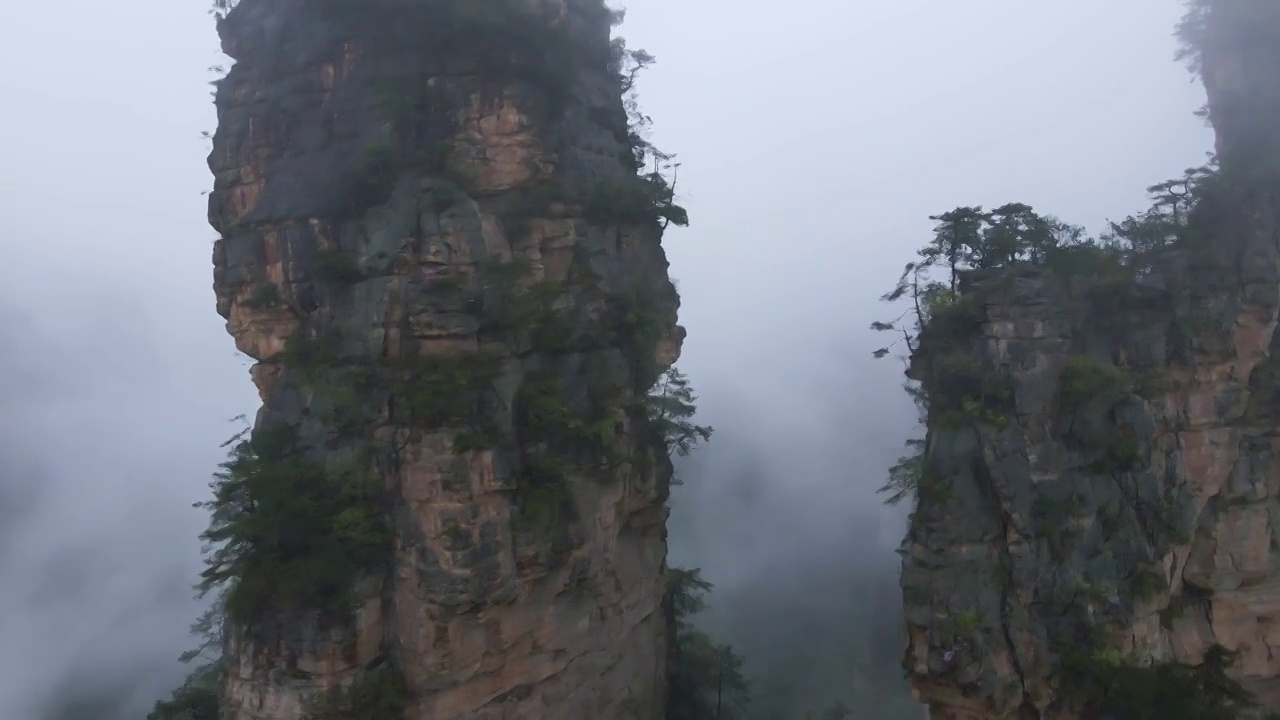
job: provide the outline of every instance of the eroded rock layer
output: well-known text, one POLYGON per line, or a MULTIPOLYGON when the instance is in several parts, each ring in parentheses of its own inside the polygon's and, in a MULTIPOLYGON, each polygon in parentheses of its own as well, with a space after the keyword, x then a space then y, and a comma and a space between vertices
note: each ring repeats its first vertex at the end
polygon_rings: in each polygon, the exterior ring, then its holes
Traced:
POLYGON ((641 398, 679 352, 678 301, 660 242, 662 226, 639 183, 610 38, 610 14, 598 0, 242 0, 219 25, 224 50, 236 63, 216 90, 219 122, 210 163, 217 180, 210 204, 218 307, 239 350, 258 361, 251 372, 263 401, 255 428, 293 427, 309 460, 335 473, 375 477, 393 531, 386 562, 359 569, 355 618, 324 619, 307 607, 267 607, 231 633, 226 709, 234 720, 291 720, 324 715, 313 708, 334 688, 358 686, 371 668, 394 664, 408 692, 405 717, 438 720, 537 720, 656 719, 663 705, 667 626, 662 611, 668 458, 646 424, 641 398))
POLYGON ((1221 174, 1188 223, 1196 240, 1163 260, 1153 273, 1128 284, 1064 276, 1042 268, 1016 268, 966 277, 966 310, 927 330, 910 371, 935 398, 969 374, 996 407, 967 408, 968 422, 931 408, 925 470, 904 553, 903 585, 909 634, 906 664, 916 694, 937 720, 1076 718, 1076 702, 1064 688, 1065 664, 1076 654, 1105 650, 1143 662, 1200 664, 1215 645, 1240 654, 1232 672, 1272 710, 1280 704, 1280 402, 1280 193, 1280 156, 1274 152, 1280 107, 1280 16, 1270 1, 1203 3, 1200 60, 1217 137, 1221 174))

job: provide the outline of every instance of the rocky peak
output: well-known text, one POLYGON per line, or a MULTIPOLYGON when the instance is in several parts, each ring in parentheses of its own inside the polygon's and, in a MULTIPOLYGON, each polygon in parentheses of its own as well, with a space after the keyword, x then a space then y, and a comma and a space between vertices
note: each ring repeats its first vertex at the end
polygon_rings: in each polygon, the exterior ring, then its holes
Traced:
POLYGON ((659 718, 664 703, 668 624, 662 608, 669 459, 646 410, 645 393, 678 355, 683 334, 660 237, 667 222, 684 220, 665 182, 649 168, 622 101, 622 47, 609 41, 613 14, 598 0, 241 0, 218 21, 224 49, 236 62, 218 86, 210 222, 220 234, 214 253, 216 303, 238 348, 257 361, 251 372, 263 402, 251 434, 240 440, 216 487, 210 540, 221 544, 204 578, 225 613, 224 711, 235 720, 404 716, 445 720, 659 718))
POLYGON ((909 643, 905 662, 916 694, 936 720, 1225 717, 1250 712, 1234 693, 1247 690, 1268 710, 1280 709, 1280 408, 1275 390, 1280 379, 1280 202, 1275 194, 1280 168, 1274 130, 1280 118, 1280 13, 1271 1, 1196 2, 1182 30, 1209 94, 1209 114, 1217 134, 1218 166, 1197 180, 1189 212, 1178 218, 1177 239, 1139 269, 1132 261, 1122 273, 1025 261, 961 275, 957 302, 933 312, 915 345, 910 371, 928 405, 928 433, 920 460, 916 508, 901 552, 909 643), (1234 714, 1194 714, 1208 701, 1234 714))

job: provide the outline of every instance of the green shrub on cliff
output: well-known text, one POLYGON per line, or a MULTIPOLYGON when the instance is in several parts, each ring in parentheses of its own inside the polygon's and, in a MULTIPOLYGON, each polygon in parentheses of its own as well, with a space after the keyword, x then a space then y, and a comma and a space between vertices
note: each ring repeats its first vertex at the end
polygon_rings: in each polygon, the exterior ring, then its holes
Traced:
POLYGON ((903 500, 914 496, 922 482, 923 475, 926 469, 924 452, 925 448, 925 440, 920 438, 906 440, 905 446, 911 451, 902 457, 889 469, 887 482, 876 491, 880 493, 889 493, 884 502, 889 505, 897 505, 903 500))
POLYGON ((270 611, 319 612, 325 621, 341 620, 349 610, 353 585, 362 574, 383 564, 391 545, 390 530, 382 509, 381 487, 358 459, 342 466, 322 467, 306 457, 295 429, 285 424, 263 428, 247 439, 236 436, 230 456, 211 485, 214 499, 196 505, 211 511, 210 527, 200 536, 211 547, 199 586, 202 593, 224 588, 226 615, 242 626, 249 626, 270 611))
POLYGON ((565 354, 584 351, 593 347, 592 340, 576 329, 573 308, 566 284, 553 280, 532 281, 534 268, 528 261, 520 259, 506 262, 488 262, 482 265, 480 275, 484 298, 481 321, 483 329, 499 336, 511 346, 546 354, 565 354))
POLYGON ((986 367, 978 360, 962 355, 955 355, 942 358, 931 367, 929 402, 930 418, 941 427, 970 427, 980 423, 1002 428, 1008 424, 1014 401, 1014 390, 1011 376, 986 367))
POLYGON ((428 429, 468 425, 479 415, 482 395, 491 389, 493 381, 500 371, 500 358, 491 354, 469 352, 449 354, 430 354, 412 358, 395 366, 396 379, 393 395, 397 404, 405 414, 404 419, 413 426, 428 429))
POLYGON ((1135 431, 1131 426, 1120 424, 1112 428, 1110 433, 1101 442, 1095 443, 1093 449, 1102 454, 1088 466, 1089 471, 1097 473, 1122 473, 1130 471, 1138 464, 1142 456, 1142 449, 1135 431))
POLYGON ((982 620, 980 615, 976 611, 970 610, 961 613, 953 619, 955 634, 958 638, 964 638, 976 632, 982 626, 982 620))
POLYGON ((514 498, 513 526, 517 531, 528 530, 553 540, 555 533, 566 533, 578 516, 573 494, 562 474, 562 469, 556 463, 542 464, 545 457, 535 454, 525 459, 525 466, 519 478, 514 498))
MULTIPOLYGON (((679 226, 688 226, 689 220, 686 210, 675 203, 679 165, 674 154, 665 153, 655 146, 651 140, 652 120, 641 108, 636 83, 639 75, 656 61, 655 57, 642 49, 629 49, 624 38, 615 36, 611 42, 609 68, 619 89, 626 118, 626 140, 630 151, 629 164, 638 175, 622 181, 596 188, 588 202, 591 214, 618 222, 627 217, 637 222, 660 222, 663 229, 673 223, 679 226)), ((625 11, 615 11, 612 18, 613 25, 619 25, 625 17, 625 11)), ((605 124, 613 124, 606 116, 605 124)))
POLYGON ((323 247, 316 250, 311 263, 310 270, 313 277, 321 282, 332 284, 339 287, 354 284, 363 279, 363 274, 357 262, 339 248, 333 247, 323 247))
POLYGON ((528 82, 550 94, 556 102, 561 102, 576 79, 582 45, 565 24, 553 21, 535 5, 519 0, 422 0, 418 4, 426 37, 422 38, 422 47, 430 47, 439 57, 472 59, 487 71, 505 73, 528 82))
POLYGON ((1133 382, 1124 370, 1106 361, 1090 356, 1075 356, 1068 359, 1059 375, 1055 399, 1058 411, 1072 427, 1088 428, 1092 431, 1078 433, 1078 438, 1088 450, 1096 455, 1088 467, 1089 471, 1101 473, 1127 472, 1140 460, 1141 446, 1135 429, 1111 416, 1113 410, 1130 392, 1133 382))
POLYGON ((621 38, 615 38, 613 46, 614 56, 614 71, 621 86, 627 121, 627 141, 630 151, 629 164, 636 174, 603 179, 594 183, 585 200, 584 213, 588 219, 601 224, 656 224, 665 230, 670 224, 685 228, 690 224, 687 210, 675 201, 679 164, 673 155, 662 152, 649 139, 651 119, 640 110, 635 88, 635 81, 639 73, 651 65, 655 58, 642 50, 629 50, 621 38))
POLYGON ((506 263, 488 263, 480 270, 485 297, 481 321, 483 328, 499 335, 510 345, 544 353, 559 354, 576 352, 587 348, 586 339, 576 331, 565 285, 549 279, 531 283, 528 279, 533 268, 525 261, 514 261, 506 263))
POLYGON ((239 0, 213 0, 212 6, 209 12, 221 21, 224 17, 239 4, 239 0))
POLYGON ((308 711, 307 720, 402 720, 409 707, 411 697, 406 678, 398 664, 384 660, 371 669, 364 670, 361 676, 346 687, 336 688, 314 701, 308 711))
POLYGON ((283 352, 275 359, 293 369, 309 372, 338 364, 341 359, 341 337, 336 333, 317 334, 300 327, 286 340, 283 352))
POLYGON ((974 331, 980 327, 981 315, 972 298, 935 292, 924 297, 926 305, 926 317, 922 329, 927 329, 929 341, 935 344, 948 345, 955 343, 962 343, 973 336, 974 331))
POLYGON ((696 396, 686 376, 672 365, 645 396, 646 414, 653 428, 662 438, 668 455, 687 456, 701 443, 710 440, 715 428, 693 424, 692 419, 696 413, 696 396))
POLYGON ((408 158, 389 142, 384 141, 367 146, 351 178, 351 185, 345 200, 352 215, 357 215, 364 210, 380 203, 385 202, 401 172, 406 168, 408 158))
POLYGON ((147 715, 145 720, 221 720, 221 703, 219 690, 215 688, 185 686, 174 692, 169 700, 159 701, 147 715))
POLYGON ((647 286, 634 286, 624 291, 613 293, 607 297, 605 311, 598 320, 596 330, 602 344, 616 347, 622 351, 630 364, 635 382, 633 389, 636 393, 644 393, 650 389, 663 371, 658 363, 655 351, 667 327, 666 305, 655 288, 647 286))
POLYGON ((265 310, 274 308, 283 302, 277 285, 269 281, 262 281, 253 285, 250 293, 243 302, 244 306, 252 310, 265 310))
POLYGON ((385 46, 399 51, 415 53, 420 62, 431 60, 469 63, 490 76, 525 81, 561 99, 575 80, 584 46, 563 23, 555 22, 552 16, 521 0, 418 0, 408 3, 391 0, 313 0, 317 16, 362 37, 376 37, 385 46))
POLYGON ((516 416, 523 446, 544 449, 555 456, 568 459, 587 458, 602 464, 616 462, 619 425, 624 419, 622 407, 610 403, 599 397, 590 398, 585 412, 572 403, 562 379, 556 370, 548 368, 527 373, 517 394, 516 405, 516 416))
POLYGON ((1075 654, 1063 659, 1063 691, 1085 718, 1116 717, 1125 720, 1244 720, 1245 714, 1257 707, 1255 698, 1227 674, 1227 669, 1235 662, 1236 656, 1218 645, 1208 651, 1202 664, 1194 666, 1173 662, 1138 665, 1115 653, 1075 654))
POLYGON ((1043 266, 1056 274, 1064 276, 1088 276, 1109 278, 1122 274, 1125 266, 1124 251, 1120 245, 1106 242, 1091 242, 1051 247, 1046 254, 1043 266))
POLYGON ((688 211, 674 202, 675 190, 659 172, 638 176, 622 176, 614 180, 597 183, 588 197, 585 208, 586 217, 595 222, 607 224, 638 224, 655 223, 665 227, 669 224, 685 227, 689 224, 688 211))
POLYGON ((1175 58, 1186 63, 1193 74, 1198 76, 1202 69, 1201 53, 1207 42, 1208 21, 1212 8, 1213 0, 1184 0, 1187 9, 1175 32, 1179 45, 1175 58))
POLYGON ((1137 568, 1129 580, 1127 589, 1132 599, 1145 601, 1150 600, 1169 590, 1169 584, 1162 568, 1143 565, 1137 568))
POLYGON ((1101 412, 1107 410, 1127 392, 1130 382, 1125 372, 1113 364, 1091 356, 1075 356, 1068 359, 1059 375, 1056 398, 1060 409, 1065 412, 1072 412, 1091 408, 1101 412))

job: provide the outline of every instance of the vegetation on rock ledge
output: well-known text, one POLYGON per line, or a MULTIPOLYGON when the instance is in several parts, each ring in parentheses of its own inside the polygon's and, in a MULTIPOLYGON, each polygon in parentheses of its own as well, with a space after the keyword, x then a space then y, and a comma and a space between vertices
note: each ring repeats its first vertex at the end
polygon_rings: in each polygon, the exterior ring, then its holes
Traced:
POLYGON ((358 679, 348 686, 334 689, 311 704, 306 720, 400 720, 408 710, 411 697, 405 676, 398 665, 390 661, 382 661, 374 667, 365 671, 358 679))
POLYGON ((1104 652, 1086 656, 1070 655, 1064 664, 1063 690, 1087 720, 1113 717, 1128 720, 1238 720, 1258 706, 1255 698, 1226 673, 1237 657, 1218 645, 1208 651, 1203 662, 1196 666, 1173 662, 1141 664, 1116 652, 1104 652))
POLYGON ((210 528, 201 536, 212 548, 199 588, 204 592, 226 588, 225 613, 236 624, 251 626, 269 612, 319 612, 326 621, 342 620, 350 610, 352 585, 362 574, 385 563, 391 540, 382 490, 364 457, 349 456, 327 467, 309 459, 295 429, 285 424, 260 429, 249 438, 236 437, 230 459, 223 463, 212 486, 213 498, 197 505, 211 511, 210 528))
MULTIPOLYGON (((1038 212, 1024 203, 1010 203, 988 211, 979 206, 960 207, 929 218, 935 222, 933 239, 917 252, 917 259, 907 264, 896 286, 881 299, 888 303, 907 302, 908 308, 890 320, 872 323, 872 330, 897 334, 898 339, 873 354, 884 358, 901 346, 917 366, 920 379, 909 382, 906 389, 932 427, 1006 426, 1014 395, 1008 377, 996 368, 986 368, 974 346, 982 319, 971 292, 998 282, 1011 282, 1019 268, 1034 268, 1060 277, 1084 277, 1106 287, 1105 300, 1115 303, 1134 296, 1137 279, 1149 275, 1167 252, 1195 243, 1198 233, 1193 221, 1196 205, 1212 191, 1217 174, 1216 164, 1212 164, 1185 171, 1184 176, 1148 187, 1152 205, 1147 211, 1110 224, 1108 231, 1097 238, 1089 237, 1082 228, 1038 212)), ((915 495, 922 477, 925 439, 908 440, 909 453, 890 469, 888 481, 880 490, 891 504, 915 495)), ((1076 384, 1110 381, 1100 375, 1111 373, 1080 360, 1065 371, 1067 396, 1092 391, 1076 384)), ((1126 308, 1108 308, 1099 322, 1109 322, 1126 308)))

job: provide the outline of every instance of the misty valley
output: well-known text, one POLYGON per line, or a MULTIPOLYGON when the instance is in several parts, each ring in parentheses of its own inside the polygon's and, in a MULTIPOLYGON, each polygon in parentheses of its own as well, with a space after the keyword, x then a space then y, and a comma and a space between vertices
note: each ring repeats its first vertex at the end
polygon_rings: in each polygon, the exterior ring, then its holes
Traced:
MULTIPOLYGON (((1003 139, 1026 173, 968 188, 969 165, 949 176, 892 159, 838 170, 849 186, 790 170, 828 163, 823 145, 874 146, 853 130, 881 110, 867 94, 862 111, 844 113, 849 136, 800 141, 809 115, 842 115, 831 107, 793 106, 764 120, 782 91, 763 91, 745 118, 739 108, 695 107, 719 83, 684 58, 656 81, 657 57, 625 39, 635 19, 603 0, 216 0, 209 10, 223 62, 210 69, 216 128, 206 134, 214 296, 187 304, 153 293, 72 329, 0 295, 0 322, 25 341, 0 351, 12 390, 0 449, 0 714, 15 720, 1280 720, 1280 5, 1271 0, 1185 0, 1177 27, 1160 28, 1205 99, 1198 162, 1122 197, 1145 195, 1123 218, 1026 179, 1062 174, 1013 134, 1003 139), (184 327, 216 317, 188 357, 235 350, 234 399, 176 359, 184 327), (741 125, 752 143, 727 142, 742 168, 663 133, 681 114, 716 116, 704 139, 741 125), (919 193, 900 225, 880 225, 835 197, 919 193), (153 458, 157 480, 103 458, 153 458), (58 438, 101 434, 102 447, 88 454, 58 438), (837 259, 821 235, 864 244, 837 259), (869 314, 822 294, 839 285, 869 314), (651 96, 664 100, 664 130, 647 114, 651 96), (242 407, 232 427, 206 408, 242 407), (752 201, 743 187, 778 194, 777 205, 752 201), (210 467, 188 503, 191 467, 210 467), (726 312, 711 297, 734 289, 726 312)), ((914 144, 963 115, 946 106, 960 93, 994 110, 1085 124, 1088 111, 1023 103, 1024 90, 1000 83, 1023 59, 1001 51, 981 92, 955 78, 951 87, 923 88, 923 105, 889 119, 914 144)), ((734 71, 764 89, 766 66, 798 64, 779 48, 813 44, 805 36, 738 39, 734 71)), ((700 46, 698 8, 652 12, 654 33, 700 46)), ((65 257, 57 266, 92 267, 117 282, 157 260, 140 254, 128 267, 65 257)), ((828 73, 853 92, 859 73, 792 66, 783 86, 807 91, 811 74, 828 73)), ((14 299, 57 284, 44 272, 14 272, 14 299)), ((1090 166, 1102 196, 1140 172, 1090 166)), ((185 261, 164 287, 191 286, 208 264, 185 261)), ((945 15, 908 19, 931 38, 952 35, 945 15)), ((771 8, 761 28, 801 21, 771 8)), ((927 58, 938 78, 952 69, 942 56, 927 58)))

